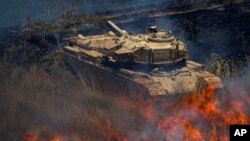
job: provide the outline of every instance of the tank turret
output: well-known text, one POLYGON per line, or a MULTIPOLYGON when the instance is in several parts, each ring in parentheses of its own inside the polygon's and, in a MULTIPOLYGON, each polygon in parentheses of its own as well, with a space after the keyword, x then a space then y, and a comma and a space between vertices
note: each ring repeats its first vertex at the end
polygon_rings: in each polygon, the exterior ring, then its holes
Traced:
POLYGON ((156 26, 154 26, 150 27, 149 34, 147 34, 129 35, 126 31, 121 29, 112 22, 108 20, 108 23, 115 31, 119 33, 122 37, 119 38, 120 42, 122 42, 123 43, 120 49, 116 50, 113 57, 116 61, 125 62, 132 62, 146 64, 157 65, 175 63, 185 60, 187 57, 187 52, 186 45, 181 41, 175 38, 170 32, 166 31, 158 31, 156 26))

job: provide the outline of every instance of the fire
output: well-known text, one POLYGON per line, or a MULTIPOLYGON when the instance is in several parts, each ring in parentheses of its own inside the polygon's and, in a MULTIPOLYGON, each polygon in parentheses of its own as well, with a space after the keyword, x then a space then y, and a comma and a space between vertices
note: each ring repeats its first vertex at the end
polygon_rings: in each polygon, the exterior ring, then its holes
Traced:
POLYGON ((242 111, 244 105, 241 101, 233 100, 228 101, 228 104, 232 106, 232 107, 224 109, 221 107, 221 103, 218 98, 215 97, 215 84, 211 84, 201 93, 193 94, 189 96, 182 98, 179 102, 180 104, 178 109, 174 105, 166 106, 169 108, 168 112, 164 118, 160 118, 156 115, 153 114, 157 113, 153 111, 154 107, 153 103, 150 107, 148 104, 145 108, 146 112, 142 110, 141 114, 153 124, 157 125, 157 129, 164 134, 165 139, 170 140, 179 140, 183 141, 187 140, 196 141, 208 140, 213 141, 220 140, 225 141, 229 140, 229 124, 248 124, 250 120, 249 115, 242 111))
POLYGON ((110 120, 106 120, 105 122, 105 126, 104 127, 97 125, 95 126, 97 126, 96 129, 100 131, 101 131, 101 132, 106 138, 106 140, 111 141, 113 140, 118 141, 128 141, 128 139, 120 132, 115 128, 113 126, 112 122, 110 120))
POLYGON ((53 136, 50 140, 51 141, 63 141, 61 137, 58 135, 53 136))
POLYGON ((23 137, 25 141, 37 141, 37 136, 34 134, 30 132, 28 132, 24 134, 23 137))
MULTIPOLYGON (((151 125, 156 128, 156 132, 162 134, 163 140, 196 141, 205 141, 203 140, 215 141, 219 140, 224 141, 229 141, 229 124, 250 124, 250 112, 248 108, 250 99, 246 97, 243 102, 239 99, 228 99, 223 101, 215 95, 215 84, 210 84, 203 92, 190 95, 174 100, 163 99, 161 108, 159 108, 158 102, 153 99, 147 100, 141 98, 137 98, 132 100, 128 98, 120 99, 120 104, 134 112, 138 113, 151 125)), ((99 117, 96 117, 91 120, 93 120, 95 131, 103 136, 103 140, 112 141, 112 140, 121 141, 127 141, 132 139, 127 136, 129 132, 123 133, 110 119, 103 119, 99 117)), ((86 139, 78 137, 73 139, 59 134, 54 134, 49 139, 49 141, 65 141, 69 140, 76 141, 82 141, 86 139)), ((24 141, 46 141, 38 134, 33 134, 28 132, 23 135, 24 141)), ((156 136, 149 135, 142 133, 140 140, 158 140, 156 136)), ((87 139, 92 141, 96 139, 87 139)), ((134 123, 126 123, 130 125, 134 123)))
POLYGON ((142 108, 143 111, 141 112, 145 114, 144 115, 146 118, 147 119, 152 122, 153 120, 153 113, 152 115, 154 108, 153 110, 153 106, 154 106, 152 102, 150 102, 144 107, 146 108, 142 108))
MULTIPOLYGON (((38 134, 30 132, 28 132, 24 134, 23 137, 25 141, 67 141, 66 138, 58 134, 56 134, 50 137, 51 138, 42 137, 38 134)), ((75 141, 79 141, 77 140, 72 140, 75 141)))
MULTIPOLYGON (((45 129, 41 128, 42 129, 37 129, 36 132, 30 132, 24 133, 23 138, 26 141, 70 141, 92 141, 99 140, 94 138, 94 137, 90 139, 82 138, 78 135, 74 133, 68 134, 70 133, 65 134, 53 133, 53 132, 48 134, 45 130, 44 132, 45 129), (48 135, 44 135, 44 133, 46 134, 48 135)), ((93 122, 96 122, 93 124, 96 131, 96 133, 100 133, 102 136, 102 140, 106 140, 111 141, 115 140, 116 141, 128 141, 128 140, 119 130, 114 127, 112 122, 108 120, 106 120, 104 125, 100 123, 104 122, 102 121, 104 120, 98 117, 94 117, 96 118, 93 118, 93 122)), ((46 128, 48 128, 47 126, 46 128)))
POLYGON ((194 127, 187 122, 188 123, 184 123, 184 126, 186 131, 184 136, 187 140, 189 137, 191 141, 192 140, 195 141, 193 140, 201 141, 202 140, 202 136, 200 130, 198 128, 194 127))

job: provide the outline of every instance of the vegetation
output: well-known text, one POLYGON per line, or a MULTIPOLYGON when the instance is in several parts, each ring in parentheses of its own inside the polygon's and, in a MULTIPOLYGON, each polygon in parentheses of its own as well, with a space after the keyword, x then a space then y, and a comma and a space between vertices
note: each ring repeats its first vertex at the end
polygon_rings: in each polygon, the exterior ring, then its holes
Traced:
POLYGON ((247 72, 247 66, 246 61, 237 57, 233 57, 224 59, 218 56, 218 54, 212 54, 211 57, 212 59, 208 61, 207 60, 206 66, 205 64, 207 70, 219 76, 224 80, 229 80, 234 78, 238 78, 246 74, 247 72))
POLYGON ((13 141, 31 140, 35 137, 44 140, 52 140, 54 134, 62 134, 71 138, 75 135, 83 140, 119 140, 123 139, 127 132, 125 131, 133 131, 137 132, 142 125, 147 122, 137 113, 128 108, 122 98, 111 96, 106 96, 99 92, 94 91, 90 89, 75 76, 64 63, 58 48, 55 43, 48 38, 48 34, 51 30, 60 31, 62 26, 55 26, 50 24, 38 23, 34 23, 26 28, 24 36, 20 42, 15 44, 0 46, 4 52, 0 59, 0 121, 0 140, 13 141), (137 123, 133 126, 129 125, 125 123, 137 123), (112 123, 120 123, 114 125, 112 123))
MULTIPOLYGON (((63 69, 57 69, 57 71, 50 74, 36 66, 33 66, 28 70, 21 67, 13 67, 7 71, 2 71, 0 76, 6 78, 1 78, 1 85, 0 89, 1 93, 0 105, 1 109, 0 136, 0 140, 22 140, 27 133, 26 132, 31 131, 35 133, 39 131, 38 137, 47 140, 52 137, 53 134, 59 133, 71 136, 77 133, 79 137, 85 140, 103 139, 106 138, 106 134, 103 135, 103 130, 109 130, 106 128, 111 128, 106 125, 106 122, 112 118, 112 116, 120 117, 126 117, 126 115, 131 115, 131 111, 127 110, 119 105, 117 99, 99 94, 89 90, 80 83, 67 71, 63 69), (95 128, 100 128, 99 130, 95 128)), ((1 70, 7 69, 5 65, 1 63, 1 70)), ((114 138, 118 138, 115 135, 114 138)))
MULTIPOLYGON (((73 75, 70 70, 64 62, 58 50, 59 33, 64 30, 69 31, 73 31, 79 25, 89 23, 88 20, 98 23, 103 21, 97 17, 83 15, 79 15, 69 12, 64 17, 66 21, 55 23, 47 23, 41 22, 31 23, 25 29, 25 36, 19 43, 0 47, 4 52, 0 59, 0 140, 11 141, 30 141, 35 138, 42 140, 52 140, 57 135, 62 135, 65 140, 78 140, 76 138, 89 141, 98 140, 160 140, 166 140, 165 130, 159 130, 162 128, 168 129, 167 132, 174 130, 173 126, 183 129, 191 129, 190 133, 196 133, 197 129, 205 127, 204 131, 213 131, 212 135, 195 134, 202 136, 206 139, 210 139, 216 134, 227 129, 222 123, 230 117, 237 119, 229 123, 249 123, 249 96, 245 92, 249 92, 249 86, 248 82, 244 83, 244 87, 239 87, 243 84, 240 82, 235 86, 229 86, 223 93, 228 96, 224 99, 225 105, 219 105, 219 108, 228 107, 232 107, 231 109, 225 108, 226 110, 217 109, 213 106, 219 103, 217 97, 209 95, 201 95, 187 96, 183 98, 163 98, 154 100, 147 100, 139 98, 132 98, 110 95, 108 96, 96 91, 89 89, 85 84, 78 80, 77 76, 73 75), (57 42, 48 38, 48 33, 53 33, 57 42), (236 93, 231 91, 237 87, 241 90, 236 93), (79 24, 79 18, 88 19, 79 24), (243 115, 243 120, 237 117, 243 115), (240 103, 233 104, 235 101, 240 103), (233 107, 244 105, 241 107, 233 107)), ((246 73, 244 63, 236 59, 220 59, 209 61, 206 68, 226 79, 241 76, 246 73)), ((189 134, 183 134, 184 139, 190 137, 189 134)), ((196 139, 192 135, 190 139, 196 139)), ((182 133, 178 133, 178 137, 182 133)))
MULTIPOLYGON (((102 141, 105 140, 109 141, 144 140, 164 140, 169 138, 166 133, 175 131, 174 125, 185 129, 185 133, 179 134, 180 138, 186 138, 195 139, 193 132, 198 131, 199 138, 210 139, 218 133, 226 135, 225 131, 227 126, 221 123, 230 121, 230 123, 248 123, 250 114, 240 113, 249 108, 249 96, 243 94, 246 87, 238 88, 243 92, 233 93, 227 88, 224 92, 224 106, 233 108, 231 110, 227 108, 223 109, 217 109, 217 106, 209 109, 210 106, 214 106, 217 99, 212 92, 192 96, 188 95, 182 98, 175 97, 147 100, 139 98, 132 98, 120 96, 104 95, 102 93, 91 90, 78 80, 67 68, 64 64, 59 63, 52 58, 54 66, 48 65, 42 67, 35 63, 28 68, 18 65, 13 65, 2 59, 0 65, 1 72, 0 77, 0 140, 13 141, 33 141, 44 140, 53 141, 57 138, 63 141, 76 140, 102 141), (210 129, 212 135, 207 134, 200 129, 201 125, 210 129), (239 109, 233 106, 238 106, 239 102, 245 106, 239 109), (227 112, 231 118, 228 120, 227 112), (218 117, 215 121, 213 117, 218 117), (235 97, 232 102, 232 97, 235 97)), ((237 84, 236 88, 242 84, 237 84)))

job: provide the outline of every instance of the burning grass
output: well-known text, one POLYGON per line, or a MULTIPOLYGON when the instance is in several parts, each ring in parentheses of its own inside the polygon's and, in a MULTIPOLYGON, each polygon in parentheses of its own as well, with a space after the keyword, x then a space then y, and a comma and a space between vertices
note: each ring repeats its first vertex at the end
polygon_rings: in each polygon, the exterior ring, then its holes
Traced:
POLYGON ((229 140, 229 124, 250 124, 250 113, 249 108, 250 104, 249 102, 250 98, 248 93, 249 85, 243 82, 236 81, 231 83, 227 85, 225 90, 216 92, 215 88, 213 84, 209 85, 202 93, 189 95, 183 97, 171 99, 166 98, 166 99, 154 101, 148 101, 143 104, 137 101, 136 100, 137 105, 135 106, 137 110, 148 122, 147 128, 156 127, 151 129, 151 132, 154 133, 160 134, 160 136, 153 136, 150 133, 143 136, 137 136, 136 140, 167 140, 182 141, 187 140, 196 141, 207 140, 212 141, 221 140, 225 141, 229 140), (223 93, 223 97, 219 94, 223 93), (246 86, 239 86, 240 84, 246 86))
MULTIPOLYGON (((5 60, 0 58, 0 140, 9 141, 101 141, 105 140, 110 141, 125 141, 129 140, 136 141, 159 141, 172 140, 176 141, 197 140, 201 141, 204 140, 214 141, 219 140, 228 140, 229 124, 250 124, 250 74, 242 76, 240 70, 245 65, 240 62, 232 63, 230 59, 225 61, 217 60, 207 69, 222 76, 226 79, 230 77, 240 77, 242 78, 231 80, 225 84, 225 89, 218 91, 211 85, 201 93, 194 94, 181 97, 166 97, 158 99, 144 99, 140 97, 130 97, 110 95, 103 95, 102 93, 91 90, 75 78, 62 64, 60 57, 56 58, 54 53, 55 45, 40 44, 35 46, 28 43, 31 33, 38 30, 44 37, 43 33, 52 32, 56 33, 60 31, 68 28, 73 30, 79 23, 75 16, 70 13, 64 16, 65 23, 56 24, 34 23, 31 27, 26 29, 27 35, 22 46, 5 47, 5 60)), ((98 19, 98 17, 79 15, 78 17, 84 18, 86 22, 100 23, 103 19, 98 19)))
MULTIPOLYGON (((104 95, 100 92, 89 89, 83 82, 78 80, 62 63, 60 56, 53 54, 44 63, 32 63, 28 68, 21 65, 14 65, 3 59, 0 62, 0 126, 0 139, 8 141, 84 141, 101 141, 105 140, 116 141, 125 141, 129 140, 140 141, 150 141, 155 140, 159 141, 172 140, 176 141, 189 140, 228 140, 229 128, 229 124, 250 124, 250 97, 249 93, 250 89, 250 78, 249 74, 241 75, 233 75, 240 78, 228 79, 231 81, 225 83, 225 89, 216 92, 213 84, 209 85, 202 93, 197 93, 184 96, 165 97, 158 99, 144 99, 140 97, 128 97, 109 95, 104 95)), ((218 72, 225 72, 226 67, 222 67, 218 72)), ((222 64, 227 67, 228 62, 222 64)), ((232 75, 227 75, 225 80, 232 75)))
POLYGON ((250 88, 249 75, 246 75, 242 78, 225 83, 225 89, 218 91, 215 90, 213 84, 209 85, 202 93, 192 94, 179 97, 165 97, 158 99, 144 99, 140 97, 127 97, 110 95, 108 96, 89 89, 81 83, 69 72, 63 68, 49 73, 35 65, 29 69, 25 69, 21 67, 6 67, 6 64, 1 63, 1 70, 0 103, 0 140, 41 141, 100 141, 104 140, 111 141, 125 141, 129 140, 142 141, 149 141, 156 140, 160 141, 169 140, 179 141, 192 140, 207 140, 211 141, 222 140, 228 140, 229 128, 230 124, 250 124, 250 99, 249 90, 250 88))

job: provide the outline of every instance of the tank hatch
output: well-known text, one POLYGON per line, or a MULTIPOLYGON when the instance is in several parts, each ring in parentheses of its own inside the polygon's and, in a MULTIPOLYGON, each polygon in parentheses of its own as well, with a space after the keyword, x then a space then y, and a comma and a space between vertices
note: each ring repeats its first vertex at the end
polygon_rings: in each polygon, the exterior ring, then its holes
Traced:
POLYGON ((175 41, 175 37, 168 32, 163 31, 159 31, 161 32, 151 33, 148 39, 149 41, 156 42, 170 42, 175 41))

